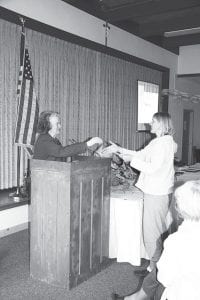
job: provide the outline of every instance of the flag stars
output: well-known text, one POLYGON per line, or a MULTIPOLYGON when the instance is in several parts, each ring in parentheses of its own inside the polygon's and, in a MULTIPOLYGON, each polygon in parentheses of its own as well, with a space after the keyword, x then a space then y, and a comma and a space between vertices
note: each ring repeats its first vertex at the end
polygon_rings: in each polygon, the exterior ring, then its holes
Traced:
POLYGON ((31 65, 28 51, 29 50, 25 49, 24 64, 24 78, 29 79, 27 80, 33 79, 32 74, 31 65))

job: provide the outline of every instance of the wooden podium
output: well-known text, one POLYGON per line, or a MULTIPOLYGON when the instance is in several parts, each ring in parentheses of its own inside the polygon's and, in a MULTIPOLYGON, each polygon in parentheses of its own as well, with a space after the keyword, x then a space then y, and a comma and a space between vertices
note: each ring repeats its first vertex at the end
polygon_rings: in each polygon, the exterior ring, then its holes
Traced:
POLYGON ((31 160, 31 201, 30 220, 31 224, 30 241, 30 273, 33 278, 55 285, 70 289, 100 271, 108 261, 109 251, 109 227, 110 205, 110 159, 105 159, 86 157, 80 157, 81 160, 73 161, 69 163, 63 162, 36 160, 31 160))

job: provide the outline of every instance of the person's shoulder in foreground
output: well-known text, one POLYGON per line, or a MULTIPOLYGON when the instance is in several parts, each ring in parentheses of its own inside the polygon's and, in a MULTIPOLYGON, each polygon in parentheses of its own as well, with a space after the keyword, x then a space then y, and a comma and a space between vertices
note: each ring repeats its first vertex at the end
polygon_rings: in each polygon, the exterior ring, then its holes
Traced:
POLYGON ((178 231, 168 237, 164 244, 164 248, 163 253, 157 265, 158 269, 157 278, 166 288, 162 299, 173 299, 182 300, 191 299, 195 300, 200 299, 200 282, 199 278, 200 260, 198 259, 200 251, 200 244, 199 240, 200 232, 200 180, 188 181, 177 189, 175 192, 176 204, 177 211, 183 220, 182 224, 179 226, 178 231))

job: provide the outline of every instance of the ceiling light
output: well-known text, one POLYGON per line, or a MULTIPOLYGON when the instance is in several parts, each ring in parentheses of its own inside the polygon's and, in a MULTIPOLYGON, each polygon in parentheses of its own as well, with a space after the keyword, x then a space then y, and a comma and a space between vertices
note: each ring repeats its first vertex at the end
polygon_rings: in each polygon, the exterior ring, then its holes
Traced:
POLYGON ((166 37, 170 37, 184 35, 193 34, 200 33, 200 27, 196 27, 198 28, 194 28, 179 30, 175 31, 165 32, 164 35, 166 37))

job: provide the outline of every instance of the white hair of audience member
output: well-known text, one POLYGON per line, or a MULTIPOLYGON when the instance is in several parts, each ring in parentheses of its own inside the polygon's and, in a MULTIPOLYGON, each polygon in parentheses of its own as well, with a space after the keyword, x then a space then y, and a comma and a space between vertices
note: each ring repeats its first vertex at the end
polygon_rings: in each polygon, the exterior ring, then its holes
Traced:
POLYGON ((200 219, 200 180, 197 180, 193 181, 188 181, 181 186, 176 189, 175 193, 176 203, 176 207, 177 211, 182 218, 186 220, 190 220, 199 221, 200 219))

